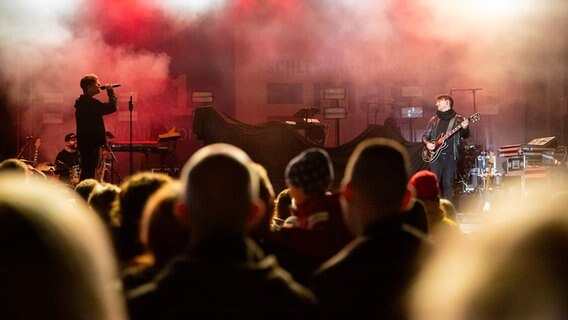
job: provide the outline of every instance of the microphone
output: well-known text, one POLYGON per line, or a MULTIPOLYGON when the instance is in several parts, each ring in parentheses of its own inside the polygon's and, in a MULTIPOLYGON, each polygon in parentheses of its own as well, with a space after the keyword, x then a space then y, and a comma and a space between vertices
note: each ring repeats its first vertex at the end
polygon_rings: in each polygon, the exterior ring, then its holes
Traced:
POLYGON ((33 139, 34 139, 34 137, 30 135, 31 136, 26 136, 25 139, 27 141, 33 139))
MULTIPOLYGON (((122 84, 111 84, 112 89, 113 88, 122 86, 120 85, 122 84)), ((102 90, 106 90, 106 86, 100 86, 99 89, 102 90)))
POLYGON ((133 109, 133 91, 132 93, 131 91, 128 105, 129 107, 129 111, 132 111, 133 109))

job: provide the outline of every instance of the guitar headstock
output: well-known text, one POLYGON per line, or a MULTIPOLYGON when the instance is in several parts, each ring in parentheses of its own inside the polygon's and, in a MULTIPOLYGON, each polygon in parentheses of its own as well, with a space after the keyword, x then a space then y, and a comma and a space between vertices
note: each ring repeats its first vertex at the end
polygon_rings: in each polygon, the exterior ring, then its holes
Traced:
POLYGON ((471 122, 475 122, 480 120, 481 118, 481 114, 478 112, 474 114, 467 119, 471 122))

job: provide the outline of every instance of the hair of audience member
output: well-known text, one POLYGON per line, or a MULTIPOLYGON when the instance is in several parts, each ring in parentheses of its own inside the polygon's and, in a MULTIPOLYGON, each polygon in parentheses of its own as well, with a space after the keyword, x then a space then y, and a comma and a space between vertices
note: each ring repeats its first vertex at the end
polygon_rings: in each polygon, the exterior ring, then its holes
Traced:
POLYGON ((14 158, 10 158, 0 162, 0 172, 5 173, 14 173, 26 176, 29 176, 31 173, 29 169, 27 164, 21 160, 14 158))
POLYGON ((120 192, 120 188, 116 185, 109 183, 104 183, 95 185, 88 198, 88 203, 93 210, 98 214, 106 225, 110 227, 119 225, 119 221, 118 217, 113 217, 111 214, 113 203, 116 198, 120 192))
POLYGON ((399 143, 393 140, 384 138, 372 138, 361 142, 355 149, 348 161, 342 185, 350 184, 356 191, 358 199, 357 204, 365 205, 368 213, 376 217, 368 217, 374 220, 385 214, 392 214, 400 211, 402 202, 407 190, 407 183, 409 175, 409 158, 406 149, 399 143))
POLYGON ((42 318, 63 319, 126 319, 126 313, 114 256, 109 237, 100 220, 80 200, 73 203, 67 200, 70 195, 64 196, 50 184, 40 181, 30 185, 17 176, 0 178, 0 243, 2 255, 0 266, 0 303, 3 319, 38 319, 42 318))
POLYGON ((258 214, 256 225, 254 227, 254 231, 261 234, 265 234, 270 231, 271 225, 273 218, 275 204, 274 203, 275 193, 271 182, 268 176, 266 169, 261 165, 251 161, 250 166, 257 172, 259 179, 259 195, 260 203, 262 208, 258 214))
POLYGON ((443 208, 446 214, 446 217, 456 223, 457 223, 457 210, 453 203, 450 200, 442 198, 440 200, 440 204, 443 208))
POLYGON ((124 247, 121 253, 121 259, 130 259, 142 253, 143 249, 139 239, 140 223, 143 209, 149 197, 160 188, 164 184, 172 181, 172 178, 165 174, 149 172, 139 172, 127 178, 120 186, 121 191, 115 200, 111 212, 113 219, 116 217, 120 222, 119 231, 122 243, 124 247))
POLYGON ((287 219, 291 214, 291 210, 292 210, 291 206, 293 205, 293 200, 290 194, 290 189, 286 188, 279 193, 276 198, 275 203, 275 213, 274 217, 283 220, 287 219))
POLYGON ((89 178, 91 179, 86 179, 80 182, 75 186, 75 190, 78 195, 86 202, 87 202, 91 193, 94 189, 96 186, 100 185, 100 181, 99 183, 96 179, 89 178))
POLYGON ((566 301, 568 297, 568 279, 564 257, 568 255, 568 217, 565 203, 560 206, 553 201, 549 207, 545 201, 536 211, 527 213, 517 209, 515 219, 488 226, 472 241, 461 239, 445 246, 425 268, 413 291, 410 309, 414 320, 431 319, 445 320, 478 319, 492 320, 503 319, 566 319, 568 312, 566 301), (447 277, 458 269, 459 277, 447 277))
POLYGON ((175 212, 177 204, 181 201, 183 194, 180 181, 175 180, 164 184, 155 193, 151 195, 147 201, 142 214, 140 229, 140 239, 145 248, 151 252, 154 258, 154 265, 159 269, 165 265, 173 256, 182 252, 187 245, 189 240, 189 234, 187 226, 175 212))
POLYGON ((405 199, 410 203, 408 184, 409 172, 409 160, 407 151, 401 144, 393 140, 385 138, 373 138, 362 141, 354 150, 347 163, 342 185, 342 194, 340 199, 342 204, 344 219, 354 235, 361 235, 369 224, 386 217, 407 209, 402 207, 405 199))
POLYGON ((182 171, 182 176, 185 193, 184 202, 187 210, 192 242, 197 242, 204 238, 223 236, 243 236, 247 234, 250 226, 248 222, 251 217, 253 208, 259 200, 259 181, 258 174, 250 166, 251 161, 248 155, 242 150, 235 146, 222 143, 217 143, 206 146, 197 151, 187 162, 182 171))

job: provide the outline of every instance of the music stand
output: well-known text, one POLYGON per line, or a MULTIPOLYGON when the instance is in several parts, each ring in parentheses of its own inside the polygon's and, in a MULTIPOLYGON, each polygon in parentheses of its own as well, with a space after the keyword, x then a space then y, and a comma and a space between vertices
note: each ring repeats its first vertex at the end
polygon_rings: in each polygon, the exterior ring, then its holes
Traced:
POLYGON ((400 89, 401 97, 408 98, 408 107, 401 109, 401 117, 408 119, 409 127, 409 132, 410 140, 414 142, 416 140, 415 133, 413 126, 413 119, 422 117, 422 107, 412 107, 412 99, 414 98, 421 97, 423 94, 422 87, 418 86, 402 86, 400 89))
POLYGON ((323 98, 326 100, 330 100, 330 105, 326 108, 324 108, 324 119, 335 119, 336 135, 336 146, 340 146, 340 119, 346 119, 347 109, 339 106, 339 100, 345 100, 347 97, 347 93, 346 88, 340 87, 335 88, 326 88, 323 93, 323 98))

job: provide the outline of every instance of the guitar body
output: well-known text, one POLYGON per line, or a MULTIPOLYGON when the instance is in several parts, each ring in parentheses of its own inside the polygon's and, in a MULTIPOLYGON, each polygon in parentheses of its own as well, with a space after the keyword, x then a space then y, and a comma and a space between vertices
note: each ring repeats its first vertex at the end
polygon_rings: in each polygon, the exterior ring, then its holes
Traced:
POLYGON ((443 150, 445 150, 448 146, 447 142, 445 140, 441 142, 438 147, 438 141, 442 138, 439 138, 435 143, 437 147, 433 150, 429 150, 428 148, 424 147, 422 153, 422 158, 424 162, 429 163, 436 161, 439 157, 443 150))

